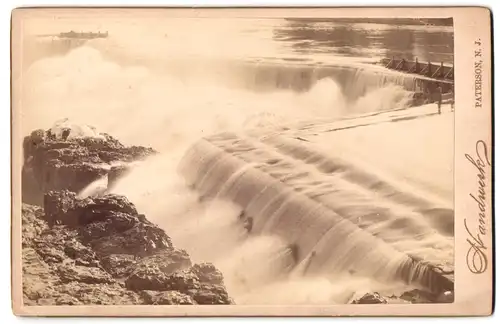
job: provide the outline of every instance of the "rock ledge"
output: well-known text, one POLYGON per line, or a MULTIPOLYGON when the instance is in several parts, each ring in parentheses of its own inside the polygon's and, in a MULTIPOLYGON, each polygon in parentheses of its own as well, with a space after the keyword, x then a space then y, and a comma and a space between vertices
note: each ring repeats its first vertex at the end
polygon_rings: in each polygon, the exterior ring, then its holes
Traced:
POLYGON ((78 197, 77 193, 89 184, 110 172, 114 181, 123 175, 126 163, 140 160, 156 153, 153 149, 141 147, 126 147, 107 134, 96 136, 69 136, 66 129, 62 128, 61 132, 37 130, 24 139, 22 226, 23 295, 24 305, 166 305, 229 304, 233 303, 226 290, 221 272, 209 263, 193 264, 187 252, 174 247, 170 238, 162 229, 147 220, 125 196, 104 193, 83 198, 78 197))

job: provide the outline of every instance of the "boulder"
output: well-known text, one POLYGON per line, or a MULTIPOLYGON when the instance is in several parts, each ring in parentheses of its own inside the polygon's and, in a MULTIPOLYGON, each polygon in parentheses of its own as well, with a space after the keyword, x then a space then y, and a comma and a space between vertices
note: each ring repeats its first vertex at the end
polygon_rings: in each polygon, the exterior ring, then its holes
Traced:
POLYGON ((353 301, 352 300, 352 304, 387 304, 387 300, 378 293, 374 292, 376 293, 367 293, 360 298, 353 301))
POLYGON ((202 263, 200 264, 195 264, 191 269, 192 272, 196 274, 200 282, 205 283, 213 284, 217 284, 221 285, 224 282, 222 273, 211 263, 202 263))
POLYGON ((125 196, 109 194, 104 197, 100 197, 89 200, 79 206, 83 210, 85 214, 96 211, 101 212, 105 211, 110 212, 119 212, 132 215, 138 215, 137 211, 135 207, 125 196))
POLYGON ((202 284, 196 289, 189 289, 188 293, 196 302, 197 304, 204 305, 225 305, 234 303, 232 299, 229 296, 226 289, 223 285, 202 284))
POLYGON ((81 233, 85 241, 91 242, 98 239, 108 237, 116 233, 122 233, 132 228, 138 224, 138 217, 119 212, 109 212, 101 214, 92 212, 92 214, 94 221, 85 225, 81 229, 81 233), (96 216, 101 216, 99 221, 95 221, 97 217, 98 220, 100 218, 96 216))
POLYGON ((101 262, 103 268, 109 273, 113 276, 119 278, 125 278, 129 276, 134 269, 138 261, 138 259, 135 255, 131 254, 110 254, 106 256, 100 258, 101 262))
POLYGON ((418 289, 414 289, 409 291, 404 292, 399 298, 408 302, 413 303, 419 304, 426 303, 452 303, 454 300, 454 291, 445 291, 438 293, 434 293, 418 289))
POLYGON ((181 271, 177 271, 165 277, 165 282, 163 290, 175 290, 183 292, 191 291, 200 289, 201 285, 200 281, 196 274, 189 270, 183 270, 181 271))
POLYGON ((172 247, 171 246, 170 238, 166 236, 165 232, 156 226, 146 225, 142 223, 139 223, 127 231, 110 233, 110 237, 103 237, 91 242, 91 244, 96 252, 102 255, 117 254, 134 254, 140 256, 145 256, 150 255, 164 248, 172 247))
MULTIPOLYGON (((174 291, 178 292, 183 299, 187 301, 184 296, 190 296, 189 303, 193 302, 197 304, 211 305, 220 304, 232 304, 233 302, 223 284, 223 277, 219 270, 209 263, 199 264, 190 267, 190 262, 186 253, 181 250, 176 252, 170 251, 164 254, 163 258, 153 257, 148 258, 140 263, 132 274, 125 282, 126 288, 136 291, 157 291, 166 292, 160 296, 168 297, 165 301, 160 302, 172 302, 172 295, 167 293, 174 291), (168 264, 168 260, 171 261, 176 258, 176 262, 168 264), (167 261, 167 263, 161 262, 163 260, 167 261)), ((149 297, 145 299, 160 303, 158 299, 153 298, 150 293, 146 293, 149 297)))
POLYGON ((191 266, 191 261, 188 255, 184 250, 170 249, 165 249, 158 253, 149 257, 145 257, 139 262, 138 262, 130 276, 126 279, 125 284, 128 289, 135 290, 155 290, 159 291, 170 290, 175 290, 175 288, 170 288, 178 283, 168 282, 171 281, 175 281, 177 277, 169 277, 174 273, 179 270, 187 268, 191 266))
POLYGON ((431 294, 427 292, 420 290, 416 289, 412 289, 414 290, 407 291, 400 295, 399 298, 403 300, 407 301, 411 303, 418 303, 416 304, 425 303, 432 303, 433 298, 431 294))
POLYGON ((81 237, 86 244, 90 244, 95 252, 102 256, 114 254, 128 254, 146 256, 162 249, 173 247, 171 241, 164 231, 147 220, 144 215, 138 214, 134 205, 124 196, 109 194, 101 197, 80 199, 76 197, 76 194, 67 190, 57 192, 51 191, 45 195, 44 202, 45 218, 50 226, 59 225, 65 225, 71 228, 77 228, 81 237))

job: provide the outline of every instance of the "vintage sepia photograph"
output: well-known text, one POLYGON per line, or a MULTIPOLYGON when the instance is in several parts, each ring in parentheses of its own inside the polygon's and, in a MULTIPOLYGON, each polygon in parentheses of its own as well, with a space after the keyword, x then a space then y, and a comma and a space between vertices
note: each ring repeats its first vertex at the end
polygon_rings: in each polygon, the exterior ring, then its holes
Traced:
MULTIPOLYGON (((83 306, 192 305, 181 312, 187 314, 198 305, 218 305, 210 311, 216 315, 231 306, 278 306, 283 307, 341 305, 363 309, 369 305, 447 305, 456 302, 455 268, 468 266, 471 273, 490 272, 488 230, 479 232, 473 217, 468 222, 456 212, 456 109, 457 96, 455 70, 457 49, 454 14, 435 16, 381 15, 367 16, 360 9, 356 15, 286 15, 286 9, 272 15, 245 14, 245 8, 230 14, 213 10, 180 9, 58 8, 52 9, 17 9, 13 15, 13 122, 17 126, 12 149, 18 153, 18 205, 19 302, 24 309, 33 306, 83 306), (456 253, 456 224, 474 240, 461 233, 467 245, 461 256, 456 253)), ((461 200, 491 210, 489 187, 478 192, 476 173, 489 167, 491 158, 486 138, 470 147, 467 164, 471 184, 461 200)))

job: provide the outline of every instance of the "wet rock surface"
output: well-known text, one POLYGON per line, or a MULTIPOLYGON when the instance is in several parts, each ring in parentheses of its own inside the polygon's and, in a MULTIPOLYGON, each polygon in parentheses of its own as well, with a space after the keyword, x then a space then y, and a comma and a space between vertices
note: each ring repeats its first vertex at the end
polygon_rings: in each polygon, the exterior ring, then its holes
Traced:
POLYGON ((134 206, 125 197, 111 194, 95 198, 78 199, 75 193, 67 191, 51 191, 46 194, 44 208, 23 204, 23 278, 24 300, 27 305, 132 304, 156 304, 160 305, 179 304, 229 304, 233 302, 225 290, 222 274, 211 264, 193 264, 186 251, 175 248, 166 233, 137 212, 134 206))
POLYGON ((407 303, 416 304, 439 303, 452 303, 454 299, 454 294, 452 291, 448 291, 438 294, 418 289, 413 289, 404 292, 400 294, 388 296, 377 292, 373 292, 365 294, 359 298, 355 298, 349 303, 354 304, 409 304, 407 303))
MULTIPOLYGON (((140 147, 125 147, 109 135, 101 133, 102 138, 70 138, 67 132, 59 135, 40 130, 32 133, 24 141, 25 163, 23 173, 31 172, 31 182, 24 178, 22 213, 23 296, 25 305, 91 305, 132 304, 163 305, 226 304, 233 303, 226 290, 221 273, 211 264, 194 265, 186 251, 176 248, 167 234, 137 211, 134 205, 124 196, 104 193, 84 198, 78 197, 77 192, 99 177, 106 174, 111 168, 97 167, 98 163, 111 163, 115 161, 134 161, 155 153, 152 149, 140 147)), ((113 175, 115 181, 125 171, 121 169, 113 175)))
POLYGON ((387 304, 387 300, 378 293, 367 293, 360 298, 353 301, 352 304, 387 304))
MULTIPOLYGON (((108 134, 102 133, 95 133, 90 136, 79 133, 77 129, 64 128, 60 135, 52 129, 46 130, 36 130, 24 138, 23 144, 24 162, 22 173, 23 191, 23 203, 41 205, 44 193, 53 190, 61 190, 66 189, 74 192, 78 192, 94 181, 107 175, 115 164, 125 164, 143 159, 157 153, 151 148, 136 146, 127 147, 108 134)), ((113 170, 113 181, 124 174, 123 170, 118 172, 121 168, 113 170)))

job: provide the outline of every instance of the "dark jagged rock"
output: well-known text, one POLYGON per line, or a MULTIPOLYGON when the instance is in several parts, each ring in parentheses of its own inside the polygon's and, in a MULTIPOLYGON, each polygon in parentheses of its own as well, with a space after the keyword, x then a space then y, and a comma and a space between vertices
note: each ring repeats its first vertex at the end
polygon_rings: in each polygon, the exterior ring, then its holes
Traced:
POLYGON ((145 258, 137 265, 133 273, 126 279, 125 284, 128 289, 135 291, 157 291, 166 292, 162 294, 156 294, 146 293, 149 297, 147 298, 158 304, 166 304, 171 303, 178 298, 187 304, 193 303, 200 304, 229 304, 233 303, 224 286, 221 272, 211 264, 207 263, 191 265, 188 255, 184 250, 166 250, 159 254, 145 258), (180 293, 174 295, 168 294, 173 291, 180 293), (161 302, 156 297, 161 296, 161 302))
POLYGON ((126 197, 112 194, 101 197, 93 198, 78 199, 75 194, 68 191, 51 191, 45 195, 44 204, 45 218, 50 226, 65 225, 72 229, 78 229, 78 234, 83 242, 91 247, 98 254, 102 256, 122 254, 128 254, 146 256, 163 249, 172 247, 171 241, 164 231, 145 219, 144 215, 138 214, 136 208, 126 197))
POLYGON ((45 218, 51 226, 55 224, 73 225, 74 226, 78 224, 78 219, 72 215, 69 211, 73 210, 75 206, 74 205, 76 201, 76 193, 66 190, 62 191, 51 191, 47 193, 44 197, 44 201, 43 205, 45 214, 45 218))
POLYGON ((196 274, 191 271, 187 270, 178 271, 166 276, 164 290, 170 290, 185 291, 196 290, 200 288, 201 284, 199 279, 196 274))
POLYGON ((400 297, 402 299, 407 301, 411 303, 430 303, 434 302, 432 300, 433 298, 431 294, 427 292, 418 290, 419 289, 413 289, 415 290, 408 291, 403 293, 400 297))
POLYGON ((232 303, 223 284, 222 274, 211 264, 193 265, 187 252, 174 247, 169 236, 162 230, 137 211, 135 207, 126 197, 102 192, 97 195, 81 198, 77 194, 93 181, 107 175, 109 187, 130 170, 131 164, 156 153, 153 149, 135 146, 127 147, 108 134, 98 134, 91 128, 82 131, 60 126, 46 131, 37 129, 24 139, 23 192, 22 220, 23 292, 25 305, 71 305, 154 304, 160 305, 227 304, 232 303), (90 132, 95 136, 80 136, 90 132))
POLYGON ((95 250, 102 254, 136 254, 142 256, 149 255, 163 248, 171 246, 170 240, 160 228, 142 223, 138 223, 138 224, 125 232, 115 233, 110 233, 110 236, 106 236, 91 242, 91 244, 95 250))
POLYGON ((408 302, 413 303, 419 304, 424 303, 452 303, 454 300, 454 295, 453 291, 446 291, 438 294, 425 291, 417 289, 414 289, 409 291, 404 292, 399 298, 408 302))
POLYGON ((97 240, 101 238, 105 238, 116 233, 122 233, 132 228, 138 224, 138 217, 119 212, 109 212, 107 217, 103 220, 90 223, 86 224, 82 229, 82 235, 86 241, 92 241, 97 240))
POLYGON ((223 276, 222 274, 213 264, 209 263, 203 263, 199 264, 195 264, 192 268, 192 270, 197 276, 202 283, 217 284, 223 284, 223 276))
POLYGON ((135 207, 126 197, 118 195, 108 195, 104 198, 95 198, 84 206, 85 212, 118 212, 127 213, 133 215, 137 215, 137 211, 135 207))
POLYGON ((187 268, 191 266, 191 261, 188 255, 184 250, 170 249, 166 249, 159 253, 149 257, 143 258, 135 267, 134 272, 125 280, 126 287, 132 290, 156 290, 160 291, 169 290, 176 290, 174 289, 169 289, 170 285, 169 280, 174 279, 169 277, 172 274, 176 271, 187 268))
POLYGON ((102 266, 106 271, 115 277, 120 278, 128 277, 133 270, 137 262, 136 256, 129 254, 111 254, 101 258, 102 266))
POLYGON ((229 296, 224 286, 222 285, 201 284, 201 286, 197 289, 190 289, 189 294, 198 304, 207 305, 215 305, 232 304, 233 302, 229 296))
POLYGON ((143 259, 141 263, 137 266, 148 265, 154 265, 158 267, 163 273, 168 274, 172 273, 179 270, 185 269, 191 266, 192 264, 188 254, 185 250, 172 248, 168 249, 165 249, 153 255, 143 259))
POLYGON ((74 192, 66 191, 49 191, 44 197, 44 211, 39 207, 23 204, 23 277, 24 300, 27 305, 77 305, 100 304, 156 304, 160 305, 177 304, 227 304, 232 303, 223 284, 222 274, 213 265, 206 263, 193 265, 186 251, 174 248, 170 239, 165 232, 147 220, 125 197, 111 194, 95 198, 78 198, 74 192))
MULTIPOLYGON (((151 265, 146 263, 135 271, 125 282, 127 288, 136 291, 147 291, 159 291, 163 294, 156 293, 152 296, 150 292, 145 294, 150 296, 146 298, 158 303, 160 302, 153 297, 163 296, 167 296, 167 302, 172 302, 172 295, 168 294, 174 291, 180 293, 175 297, 182 296, 183 300, 188 300, 189 303, 214 305, 221 304, 232 304, 233 302, 229 296, 222 282, 219 284, 207 282, 209 278, 217 278, 222 281, 217 274, 213 276, 206 276, 201 280, 198 275, 200 267, 193 266, 187 269, 175 271, 171 273, 166 269, 162 269, 158 266, 151 265), (186 299, 185 295, 192 299, 186 299)), ((206 266, 205 270, 209 270, 206 266)))
POLYGON ((61 191, 50 191, 44 197, 44 208, 46 220, 51 224, 61 224, 71 226, 84 226, 93 223, 104 222, 108 221, 114 225, 123 224, 125 218, 129 226, 127 229, 140 222, 138 213, 134 205, 124 196, 110 194, 102 197, 78 199, 75 193, 67 190, 61 191))
MULTIPOLYGON (((157 153, 151 148, 137 146, 127 147, 108 134, 101 134, 95 133, 93 137, 85 134, 79 134, 77 129, 68 128, 57 134, 50 130, 35 130, 30 135, 25 137, 23 143, 24 161, 22 173, 23 202, 31 204, 41 205, 44 193, 53 190, 61 190, 66 189, 73 192, 79 192, 92 182, 101 178, 110 172, 112 164, 139 161, 157 153)), ((115 172, 113 181, 120 175, 115 172)))
POLYGON ((376 293, 368 293, 356 300, 352 301, 352 304, 388 304, 387 300, 378 293, 374 292, 376 293))

